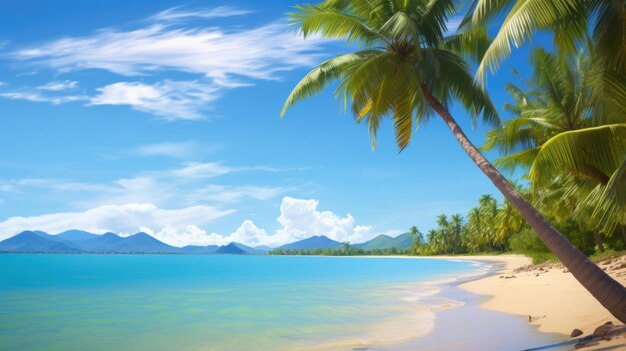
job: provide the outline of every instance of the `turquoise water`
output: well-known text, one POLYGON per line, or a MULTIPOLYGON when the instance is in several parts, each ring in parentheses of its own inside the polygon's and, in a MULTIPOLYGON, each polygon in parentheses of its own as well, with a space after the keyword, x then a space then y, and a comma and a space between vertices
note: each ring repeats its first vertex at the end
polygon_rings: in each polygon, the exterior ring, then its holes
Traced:
MULTIPOLYGON (((432 286, 424 283, 432 280, 447 279, 477 270, 474 263, 427 259, 193 255, 0 255, 0 350, 249 350, 314 349, 319 345, 341 344, 342 340, 358 340, 376 334, 384 334, 384 328, 401 323, 400 316, 419 316, 420 293, 432 293, 432 286)), ((406 329, 420 328, 420 323, 410 322, 406 329)))

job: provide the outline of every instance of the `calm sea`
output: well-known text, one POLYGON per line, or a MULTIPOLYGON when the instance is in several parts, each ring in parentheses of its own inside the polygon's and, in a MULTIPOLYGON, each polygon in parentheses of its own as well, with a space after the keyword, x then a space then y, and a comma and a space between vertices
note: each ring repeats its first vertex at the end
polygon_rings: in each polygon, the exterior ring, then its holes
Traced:
POLYGON ((24 255, 2 254, 0 258, 0 350, 283 350, 306 349, 350 349, 355 346, 391 342, 394 338, 409 337, 427 333, 432 327, 433 313, 423 299, 438 292, 432 282, 467 275, 480 269, 476 263, 425 259, 335 257, 235 256, 217 255, 24 255))

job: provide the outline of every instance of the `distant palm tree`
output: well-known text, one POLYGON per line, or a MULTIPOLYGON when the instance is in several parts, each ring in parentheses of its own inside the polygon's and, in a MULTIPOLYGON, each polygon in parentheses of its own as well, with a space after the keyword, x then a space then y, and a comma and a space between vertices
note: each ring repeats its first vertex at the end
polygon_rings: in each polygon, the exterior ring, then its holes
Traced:
POLYGON ((349 254, 351 246, 349 242, 344 242, 342 243, 343 247, 344 248, 342 248, 345 255, 349 254))
POLYGON ((455 254, 460 253, 461 249, 461 234, 463 227, 463 217, 459 214, 455 214, 450 217, 450 225, 452 230, 453 242, 453 253, 455 254))
POLYGON ((496 110, 485 91, 474 80, 465 59, 480 59, 489 42, 484 27, 447 36, 447 19, 455 13, 454 0, 326 0, 317 5, 297 6, 298 12, 291 15, 294 24, 298 25, 305 37, 318 33, 325 37, 343 39, 349 43, 361 46, 364 50, 342 55, 322 63, 303 78, 288 97, 281 114, 298 101, 318 93, 335 80, 340 80, 336 93, 347 105, 350 100, 357 122, 366 121, 374 146, 381 119, 390 116, 394 124, 397 145, 402 150, 409 144, 414 127, 427 119, 432 112, 436 112, 450 129, 468 155, 504 195, 518 210, 539 236, 588 291, 619 320, 626 323, 626 289, 594 264, 565 238, 527 201, 515 189, 470 141, 449 112, 448 106, 451 101, 456 100, 469 111, 474 123, 479 114, 488 125, 499 125, 499 119, 496 110))
POLYGON ((414 255, 418 254, 421 247, 422 247, 423 243, 423 238, 422 233, 418 230, 416 226, 412 226, 409 231, 411 235, 413 242, 412 241, 411 253, 414 255))

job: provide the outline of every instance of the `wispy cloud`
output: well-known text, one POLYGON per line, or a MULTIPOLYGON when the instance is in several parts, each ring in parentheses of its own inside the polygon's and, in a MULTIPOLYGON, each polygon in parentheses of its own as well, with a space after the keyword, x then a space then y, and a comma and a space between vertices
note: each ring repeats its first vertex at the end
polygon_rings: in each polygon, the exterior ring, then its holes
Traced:
POLYGON ((15 100, 24 100, 34 102, 41 102, 50 103, 55 105, 72 102, 86 101, 90 99, 86 96, 78 95, 73 95, 55 96, 43 94, 35 91, 12 91, 8 92, 4 92, 0 93, 0 96, 8 99, 15 100))
POLYGON ((159 22, 168 21, 178 21, 191 18, 200 19, 208 19, 229 17, 246 15, 252 12, 250 11, 227 6, 221 6, 209 9, 185 9, 179 6, 180 7, 174 7, 160 12, 149 18, 151 20, 159 22))
MULTIPOLYGON (((107 204, 134 203, 151 203, 161 206, 176 204, 192 205, 211 204, 218 206, 235 203, 247 199, 265 201, 283 194, 294 188, 279 186, 270 186, 258 184, 223 185, 215 183, 219 178, 235 172, 278 172, 279 168, 262 169, 265 167, 231 167, 218 162, 186 162, 177 168, 154 171, 146 171, 126 177, 107 182, 96 183, 80 182, 62 179, 36 178, 30 178, 7 181, 0 181, 0 193, 13 194, 17 196, 26 196, 31 193, 55 195, 62 193, 68 195, 68 200, 71 205, 81 208, 98 206, 107 204), (77 202, 72 202, 73 195, 77 195, 81 200, 77 202)), ((288 167, 284 170, 293 170, 288 167)))
POLYGON ((237 202, 245 198, 249 198, 259 200, 268 200, 277 196, 285 193, 290 190, 289 188, 279 187, 247 186, 232 186, 210 185, 199 189, 184 196, 185 200, 190 203, 215 202, 220 203, 230 203, 237 202))
POLYGON ((170 173, 175 176, 181 178, 210 178, 231 173, 234 169, 217 162, 208 162, 204 163, 198 162, 192 162, 190 163, 186 163, 184 167, 180 169, 175 170, 170 173))
POLYGON ((141 145, 132 150, 127 151, 126 153, 132 155, 150 157, 168 157, 180 159, 187 159, 201 155, 215 152, 220 147, 213 145, 206 145, 194 140, 187 140, 189 141, 175 142, 166 142, 141 145))
MULTIPOLYGON (((202 22, 214 18, 244 15, 251 11, 225 6, 210 9, 185 9, 178 7, 168 9, 148 18, 148 22, 144 27, 132 30, 123 30, 107 28, 96 31, 93 35, 80 37, 68 37, 13 51, 9 57, 53 69, 61 73, 95 69, 102 70, 128 78, 99 88, 87 98, 75 96, 51 97, 31 91, 17 91, 0 93, 1 97, 57 104, 67 102, 86 100, 88 106, 103 105, 123 105, 170 120, 196 120, 205 116, 211 105, 226 90, 252 85, 258 80, 273 80, 279 78, 279 72, 312 65, 319 60, 322 46, 328 41, 313 37, 305 41, 288 29, 284 22, 274 22, 254 28, 209 26, 202 22), (195 76, 193 80, 179 81, 165 78, 172 72, 181 72, 195 76), (134 76, 150 77, 150 82, 128 80, 134 76)), ((61 91, 75 87, 79 83, 72 81, 66 81, 47 84, 38 88, 50 91, 61 91)))
POLYGON ((13 53, 13 57, 20 60, 30 60, 63 71, 72 71, 88 69, 100 69, 126 76, 143 75, 166 69, 199 74, 212 78, 219 85, 227 85, 237 77, 257 79, 274 79, 276 72, 313 64, 319 54, 318 50, 324 41, 314 38, 305 41, 287 29, 283 23, 272 23, 257 28, 245 29, 228 29, 216 27, 204 28, 182 28, 159 24, 153 24, 147 27, 131 31, 119 31, 111 29, 104 29, 89 37, 70 37, 50 42, 40 46, 20 50, 13 53))
POLYGON ((38 87, 36 88, 40 90, 55 91, 60 91, 74 89, 78 86, 78 82, 76 81, 66 80, 64 81, 55 81, 38 87))

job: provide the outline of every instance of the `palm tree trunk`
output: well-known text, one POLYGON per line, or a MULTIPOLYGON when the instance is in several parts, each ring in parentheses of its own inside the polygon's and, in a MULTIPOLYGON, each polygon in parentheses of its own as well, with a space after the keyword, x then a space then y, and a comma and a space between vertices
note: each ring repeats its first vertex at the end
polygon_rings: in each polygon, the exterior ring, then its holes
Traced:
POLYGON ((600 234, 598 230, 594 230, 594 239, 598 248, 600 252, 604 253, 605 251, 604 245, 603 245, 600 234))
POLYGON ((622 239, 624 244, 626 245, 626 225, 620 225, 622 234, 622 239))
POLYGON ((586 255, 574 246, 540 213, 526 200, 519 193, 511 183, 490 163, 470 141, 446 108, 432 95, 427 87, 423 85, 422 90, 425 97, 432 108, 439 114, 468 155, 492 182, 520 213, 546 245, 567 268, 578 281, 614 316, 622 322, 626 324, 626 288, 588 259, 586 255))

